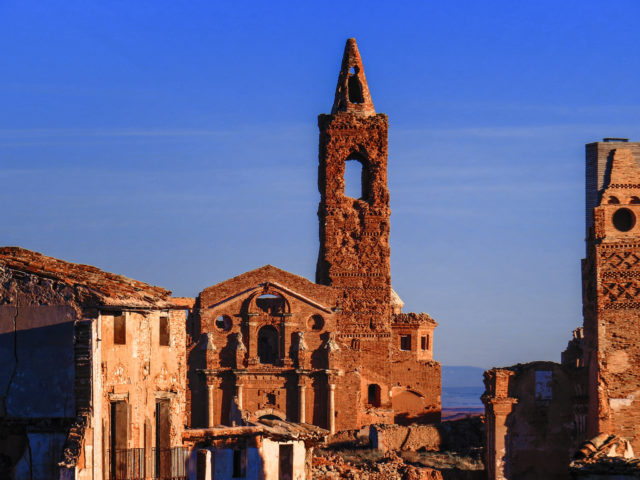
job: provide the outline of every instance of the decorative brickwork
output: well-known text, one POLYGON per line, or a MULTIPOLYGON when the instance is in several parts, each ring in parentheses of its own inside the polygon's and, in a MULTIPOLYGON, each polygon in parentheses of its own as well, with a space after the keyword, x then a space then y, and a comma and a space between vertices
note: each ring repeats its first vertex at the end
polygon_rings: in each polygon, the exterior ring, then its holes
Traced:
MULTIPOLYGON (((631 440, 634 449, 640 450, 640 433, 637 426, 640 421, 640 373, 637 368, 640 363, 640 349, 637 340, 640 335, 640 221, 640 167, 635 156, 638 152, 637 144, 603 142, 587 146, 594 150, 608 150, 607 161, 603 166, 606 173, 602 187, 597 193, 598 202, 593 211, 595 221, 588 240, 586 266, 583 270, 584 300, 585 361, 589 368, 589 402, 588 429, 590 437, 602 432, 615 434, 631 440)), ((596 197, 593 192, 587 196, 596 197)))

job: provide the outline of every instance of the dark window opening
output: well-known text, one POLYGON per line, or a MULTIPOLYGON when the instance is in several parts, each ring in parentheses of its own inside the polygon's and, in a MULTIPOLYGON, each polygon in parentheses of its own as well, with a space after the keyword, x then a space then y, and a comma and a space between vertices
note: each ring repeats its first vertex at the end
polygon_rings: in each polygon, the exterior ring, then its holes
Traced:
POLYGON ((309 319, 308 323, 308 327, 313 330, 318 331, 322 330, 324 327, 324 320, 322 316, 320 315, 314 315, 309 319))
POLYGON ((353 73, 349 73, 348 84, 348 92, 349 102, 356 104, 360 104, 364 102, 363 94, 362 85, 358 76, 359 69, 357 66, 353 68, 353 73))
POLYGON ((620 204, 620 202, 618 198, 614 196, 610 196, 608 200, 608 204, 620 204))
POLYGON ((233 469, 232 478, 241 478, 245 477, 246 473, 246 463, 247 457, 246 452, 246 448, 238 448, 233 450, 233 469))
POLYGON ((262 295, 256 299, 256 305, 261 311, 270 315, 282 315, 285 311, 285 302, 283 298, 276 295, 266 294, 262 295))
POLYGON ((631 210, 624 208, 619 208, 614 214, 612 219, 615 228, 620 231, 625 232, 629 231, 634 227, 635 223, 635 216, 631 210))
POLYGON ((159 328, 159 346, 170 346, 170 325, 168 317, 160 317, 159 328))
POLYGON ((376 384, 370 384, 368 387, 368 404, 376 407, 380 407, 381 388, 376 384))
POLYGON ((639 198, 636 196, 632 196, 629 203, 632 204, 640 204, 640 198, 639 198))
POLYGON ((422 336, 421 339, 421 349, 424 350, 428 350, 429 347, 428 336, 422 336))
POLYGON ((411 350, 411 335, 402 335, 400 338, 400 350, 409 351, 411 350))
POLYGON ((279 445, 279 471, 278 480, 293 480, 293 445, 287 444, 289 445, 279 445))
POLYGON ((226 315, 221 315, 216 318, 215 322, 215 326, 219 329, 224 331, 228 331, 231 329, 232 325, 232 321, 230 317, 226 315))
POLYGON ((261 328, 258 334, 258 356, 261 364, 275 364, 278 357, 278 332, 273 326, 266 326, 261 328))
POLYGON ((114 322, 113 326, 114 330, 114 344, 122 345, 126 344, 126 317, 122 312, 114 315, 114 322))
POLYGON ((267 401, 267 403, 271 405, 276 405, 276 397, 275 393, 269 393, 266 395, 267 401))

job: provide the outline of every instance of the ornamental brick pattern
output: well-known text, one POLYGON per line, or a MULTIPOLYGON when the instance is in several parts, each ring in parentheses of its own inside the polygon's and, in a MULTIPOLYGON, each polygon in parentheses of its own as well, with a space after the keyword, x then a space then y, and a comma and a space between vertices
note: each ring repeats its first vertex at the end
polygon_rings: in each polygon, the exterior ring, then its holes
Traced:
POLYGON ((587 246, 587 257, 583 262, 585 362, 588 367, 589 389, 588 430, 590 437, 602 432, 614 433, 630 440, 634 449, 640 449, 640 371, 640 347, 637 342, 640 332, 640 224, 637 220, 640 216, 640 167, 638 163, 638 144, 623 142, 599 142, 587 146, 587 152, 600 152, 600 156, 606 158, 602 187, 589 195, 598 200, 593 212, 594 223, 590 228, 587 246))

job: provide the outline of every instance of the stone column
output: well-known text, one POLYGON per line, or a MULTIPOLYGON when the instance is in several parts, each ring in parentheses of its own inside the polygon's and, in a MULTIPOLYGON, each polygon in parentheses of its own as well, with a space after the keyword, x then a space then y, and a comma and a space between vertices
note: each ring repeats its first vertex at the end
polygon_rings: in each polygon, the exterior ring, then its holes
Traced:
POLYGON ((207 396, 208 404, 208 428, 214 427, 215 423, 215 400, 214 396, 215 394, 214 389, 214 385, 210 384, 207 385, 208 391, 208 398, 207 396))
POLYGON ((291 314, 283 313, 281 325, 282 325, 282 337, 281 344, 283 349, 280 355, 281 360, 284 367, 292 367, 294 362, 290 355, 291 349, 291 343, 290 339, 292 330, 294 326, 290 321, 291 314))
POLYGON ((197 475, 197 480, 212 480, 213 476, 211 460, 212 456, 212 452, 206 449, 201 449, 197 451, 197 469, 196 467, 197 475))
POLYGON ((515 372, 505 369, 493 369, 484 373, 485 392, 482 398, 485 408, 485 446, 485 462, 488 480, 508 480, 509 460, 507 456, 506 438, 508 433, 507 419, 518 400, 509 396, 509 381, 515 372))
POLYGON ((237 391, 237 405, 239 410, 243 410, 243 385, 241 384, 236 385, 237 391))
POLYGON ((328 424, 328 428, 331 434, 335 434, 335 384, 331 383, 328 386, 328 399, 327 406, 328 424))
POLYGON ((306 423, 306 386, 302 383, 299 387, 299 423, 306 423))

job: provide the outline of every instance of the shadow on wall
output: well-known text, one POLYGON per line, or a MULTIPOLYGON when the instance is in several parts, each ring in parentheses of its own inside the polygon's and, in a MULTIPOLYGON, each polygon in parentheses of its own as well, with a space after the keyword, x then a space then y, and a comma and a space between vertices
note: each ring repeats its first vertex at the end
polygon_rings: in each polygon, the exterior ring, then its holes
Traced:
POLYGON ((74 323, 76 315, 72 308, 64 306, 24 306, 2 305, 0 312, 0 478, 19 478, 55 478, 58 470, 57 466, 66 436, 67 419, 71 420, 75 414, 74 389, 75 370, 74 347, 74 323), (28 434, 25 423, 31 424, 28 434))
POLYGON ((47 306, 21 307, 16 318, 16 308, 12 306, 0 306, 0 385, 1 405, 3 416, 20 418, 71 417, 75 416, 74 393, 74 327, 75 313, 70 307, 47 306))

